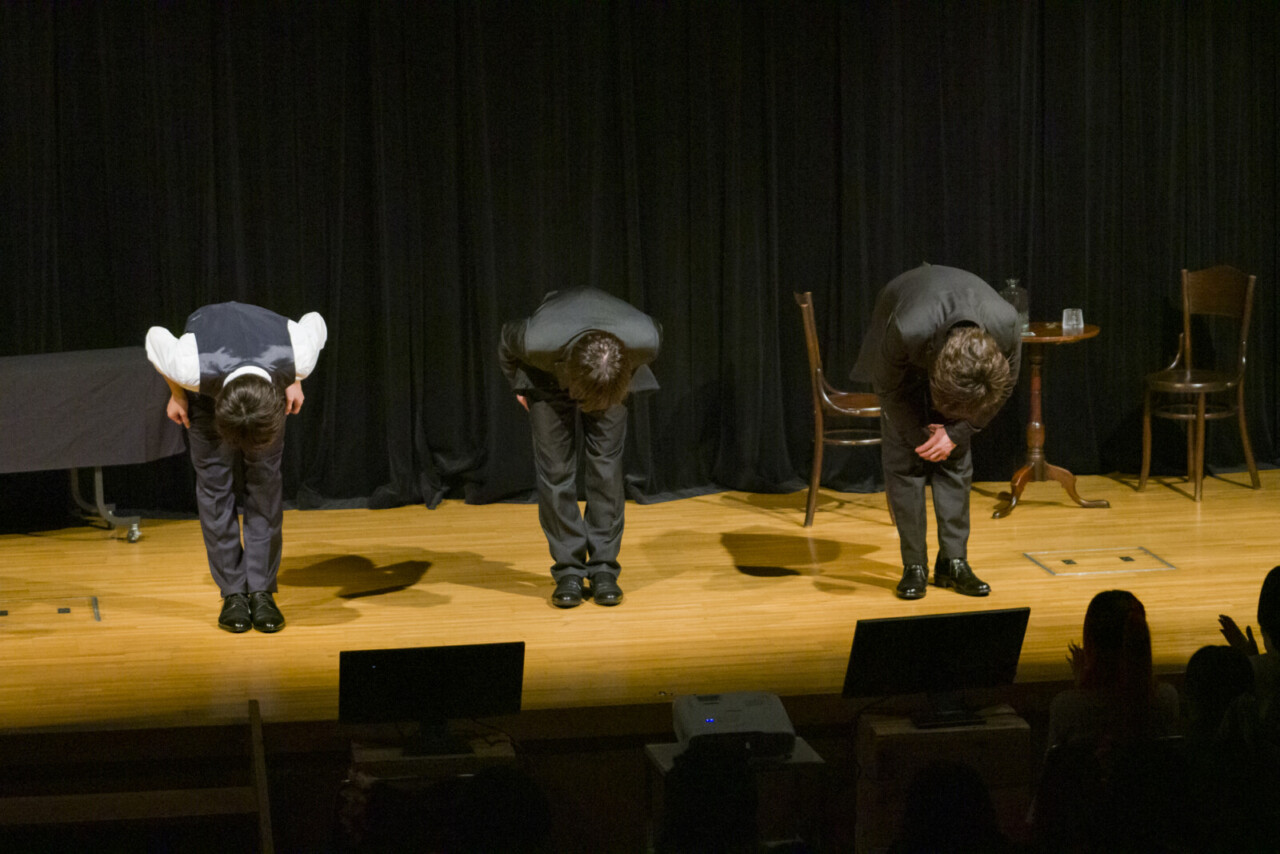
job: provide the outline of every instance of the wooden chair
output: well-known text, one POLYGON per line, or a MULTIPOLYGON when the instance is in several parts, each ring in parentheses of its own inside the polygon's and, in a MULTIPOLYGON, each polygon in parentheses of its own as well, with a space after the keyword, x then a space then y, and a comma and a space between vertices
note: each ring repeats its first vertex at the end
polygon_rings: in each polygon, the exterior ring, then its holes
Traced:
POLYGON ((851 446, 878 445, 881 441, 879 422, 881 410, 878 398, 874 393, 841 391, 835 388, 825 379, 818 341, 811 292, 795 293, 795 298, 801 310, 807 349, 813 406, 814 432, 813 460, 809 485, 804 526, 812 526, 820 482, 824 449, 826 445, 851 446), (866 422, 864 426, 827 427, 826 420, 829 416, 844 420, 857 419, 866 422))
MULTIPOLYGON (((126 822, 166 823, 185 818, 203 819, 216 816, 247 815, 256 817, 260 853, 274 853, 265 747, 258 701, 251 698, 248 702, 248 761, 242 785, 166 788, 144 787, 137 771, 128 770, 129 763, 143 759, 180 770, 208 758, 204 751, 210 741, 221 759, 230 739, 218 728, 209 735, 173 730, 172 740, 146 735, 146 750, 138 749, 138 735, 113 733, 67 733, 64 746, 51 752, 67 762, 94 768, 95 774, 83 782, 70 772, 63 780, 76 789, 88 788, 92 791, 81 791, 0 796, 0 832, 9 827, 126 822), (110 781, 119 761, 119 777, 125 790, 100 784, 102 780, 110 781)), ((244 757, 235 755, 234 762, 242 762, 244 757)))
POLYGON ((1193 485, 1195 502, 1201 501, 1204 472, 1205 421, 1232 418, 1237 419, 1246 462, 1254 489, 1260 488, 1261 484, 1248 436, 1244 407, 1244 380, 1248 334, 1256 277, 1229 266, 1217 266, 1193 272, 1182 270, 1183 331, 1180 335, 1177 355, 1169 367, 1146 376, 1143 409, 1143 459, 1138 489, 1144 489, 1149 475, 1152 442, 1151 417, 1182 421, 1187 429, 1187 478, 1193 485), (1196 316, 1221 316, 1238 322, 1238 337, 1231 365, 1199 367, 1193 359, 1192 324, 1196 316))

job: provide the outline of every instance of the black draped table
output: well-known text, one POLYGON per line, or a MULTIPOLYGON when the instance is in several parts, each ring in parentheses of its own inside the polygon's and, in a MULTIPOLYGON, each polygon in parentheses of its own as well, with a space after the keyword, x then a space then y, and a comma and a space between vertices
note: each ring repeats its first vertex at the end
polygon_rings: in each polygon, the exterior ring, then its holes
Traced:
POLYGON ((0 474, 70 468, 73 497, 81 509, 114 527, 128 527, 128 540, 137 541, 139 517, 117 517, 103 499, 102 466, 143 463, 186 452, 184 428, 168 420, 165 411, 170 392, 163 378, 151 365, 142 346, 0 358, 0 474), (78 473, 81 468, 94 470, 94 504, 81 498, 78 473))

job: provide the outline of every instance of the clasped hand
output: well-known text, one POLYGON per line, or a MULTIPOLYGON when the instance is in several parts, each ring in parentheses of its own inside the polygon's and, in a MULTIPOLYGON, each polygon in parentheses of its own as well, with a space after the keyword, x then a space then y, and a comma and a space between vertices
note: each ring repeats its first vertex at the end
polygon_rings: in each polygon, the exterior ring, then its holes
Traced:
POLYGON ((923 459, 936 462, 947 459, 956 446, 947 433, 944 426, 940 424, 929 424, 928 428, 932 435, 925 443, 915 448, 915 452, 923 459))

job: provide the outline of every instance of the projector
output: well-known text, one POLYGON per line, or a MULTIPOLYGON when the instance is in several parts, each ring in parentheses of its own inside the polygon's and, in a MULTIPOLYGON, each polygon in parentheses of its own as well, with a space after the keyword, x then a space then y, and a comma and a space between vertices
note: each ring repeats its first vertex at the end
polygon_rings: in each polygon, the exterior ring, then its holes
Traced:
POLYGON ((744 752, 749 759, 765 761, 785 761, 791 756, 795 740, 795 731, 783 706, 777 695, 763 692, 737 692, 733 693, 678 696, 673 705, 674 730, 678 740, 686 749, 696 746, 744 752))

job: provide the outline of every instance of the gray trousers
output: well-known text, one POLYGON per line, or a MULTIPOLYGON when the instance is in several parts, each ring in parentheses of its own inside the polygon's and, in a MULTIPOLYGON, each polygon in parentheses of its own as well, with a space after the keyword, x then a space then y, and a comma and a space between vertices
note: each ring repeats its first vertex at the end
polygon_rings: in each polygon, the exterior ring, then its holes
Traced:
POLYGON ((899 535, 903 566, 920 565, 928 569, 925 485, 931 484, 938 533, 939 555, 948 558, 967 558, 967 543, 969 535, 969 501, 973 469, 969 441, 958 444, 946 460, 935 462, 923 460, 913 450, 919 443, 903 439, 887 419, 882 419, 882 461, 888 501, 892 508, 899 535))
POLYGON ((236 593, 264 591, 275 592, 282 551, 282 525, 283 511, 281 465, 284 436, 283 431, 273 445, 259 452, 238 452, 223 443, 214 426, 214 399, 205 395, 188 393, 189 438, 190 454, 195 472, 197 505, 211 574, 223 597, 236 593), (237 513, 237 491, 242 501, 243 527, 237 513), (237 482, 237 466, 242 466, 242 482, 237 482))
POLYGON ((584 412, 564 393, 532 395, 528 401, 536 469, 539 517, 553 560, 551 572, 556 581, 565 575, 590 576, 602 572, 616 579, 620 571, 618 560, 624 525, 625 502, 623 456, 627 414, 626 405, 618 404, 602 412, 584 412), (579 424, 584 462, 586 508, 584 516, 578 505, 579 424))

